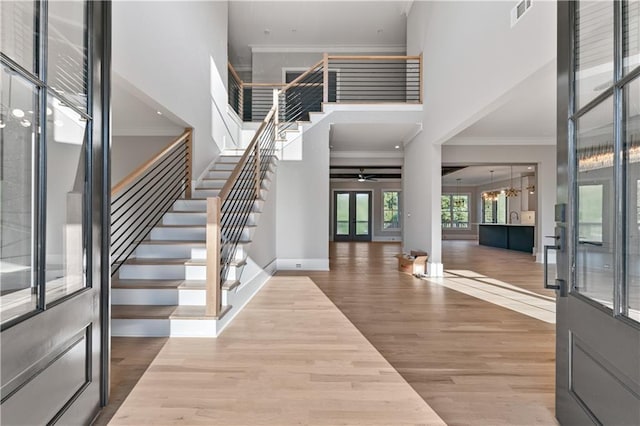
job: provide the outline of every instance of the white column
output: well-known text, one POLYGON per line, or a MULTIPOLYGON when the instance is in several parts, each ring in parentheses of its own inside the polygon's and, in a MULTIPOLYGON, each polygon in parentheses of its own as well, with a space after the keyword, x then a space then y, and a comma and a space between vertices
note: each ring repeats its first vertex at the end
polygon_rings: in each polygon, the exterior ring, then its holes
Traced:
POLYGON ((408 252, 412 250, 425 250, 429 255, 427 270, 427 275, 440 278, 443 274, 442 255, 441 202, 441 167, 442 163, 441 146, 432 144, 424 140, 418 135, 412 142, 405 147, 405 152, 403 172, 403 198, 404 202, 403 225, 403 251, 408 252))

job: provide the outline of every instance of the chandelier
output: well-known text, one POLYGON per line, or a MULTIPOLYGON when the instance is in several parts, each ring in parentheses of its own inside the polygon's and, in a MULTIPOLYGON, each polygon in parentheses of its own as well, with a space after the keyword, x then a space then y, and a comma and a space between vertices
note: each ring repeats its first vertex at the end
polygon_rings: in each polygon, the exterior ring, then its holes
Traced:
MULTIPOLYGON (((500 194, 500 191, 490 190, 492 191, 483 192, 482 196, 485 200, 490 201, 497 201, 500 194)), ((494 170, 490 170, 491 178, 491 186, 493 183, 493 176, 494 170)))
POLYGON ((521 189, 517 189, 513 187, 513 166, 510 166, 510 187, 505 190, 505 193, 506 197, 517 197, 521 191, 521 189))
POLYGON ((461 180, 461 178, 457 178, 456 181, 456 196, 453 203, 454 207, 458 208, 462 208, 465 204, 465 200, 462 199, 459 195, 459 184, 461 180))

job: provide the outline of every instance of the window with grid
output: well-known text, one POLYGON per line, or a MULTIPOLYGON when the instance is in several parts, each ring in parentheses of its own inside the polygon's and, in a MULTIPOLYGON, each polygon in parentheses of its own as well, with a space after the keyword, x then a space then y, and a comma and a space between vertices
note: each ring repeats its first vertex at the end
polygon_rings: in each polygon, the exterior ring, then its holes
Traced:
POLYGON ((441 198, 441 209, 442 227, 445 229, 469 229, 469 214, 470 194, 443 194, 441 198))

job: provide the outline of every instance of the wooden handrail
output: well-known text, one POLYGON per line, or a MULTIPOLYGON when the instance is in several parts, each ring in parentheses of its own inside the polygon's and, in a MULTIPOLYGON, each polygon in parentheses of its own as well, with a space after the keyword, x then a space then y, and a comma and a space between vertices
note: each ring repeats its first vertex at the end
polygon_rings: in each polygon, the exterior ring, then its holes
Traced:
POLYGON ((244 153, 223 187, 218 194, 221 203, 225 201, 230 192, 242 169, 247 160, 247 158, 257 144, 262 132, 275 112, 275 106, 271 108, 271 109, 261 124, 248 147, 246 148, 244 153))
POLYGON ((228 64, 228 68, 232 75, 240 84, 240 86, 243 86, 245 84, 238 74, 237 73, 235 69, 229 61, 228 64))
POLYGON ((318 62, 311 67, 291 82, 289 83, 281 89, 281 93, 285 92, 291 87, 302 79, 309 75, 311 73, 315 71, 319 66, 323 65, 324 61, 324 58, 318 62))
POLYGON ((268 88, 282 87, 286 85, 286 83, 243 83, 245 88, 246 87, 270 87, 268 88))
POLYGON ((329 60, 333 59, 336 60, 340 59, 345 60, 420 60, 422 56, 418 55, 414 55, 406 56, 408 55, 400 56, 379 55, 377 56, 360 56, 354 55, 350 56, 330 55, 328 57, 329 60))
MULTIPOLYGON (((169 144, 145 163, 141 165, 115 185, 112 187, 111 194, 112 199, 122 190, 137 179, 169 152, 177 146, 187 140, 188 143, 191 143, 192 129, 187 127, 184 132, 175 140, 169 144)), ((187 148, 188 173, 190 176, 191 170, 191 148, 189 145, 187 148)), ((191 179, 188 178, 188 186, 190 189, 191 179)))

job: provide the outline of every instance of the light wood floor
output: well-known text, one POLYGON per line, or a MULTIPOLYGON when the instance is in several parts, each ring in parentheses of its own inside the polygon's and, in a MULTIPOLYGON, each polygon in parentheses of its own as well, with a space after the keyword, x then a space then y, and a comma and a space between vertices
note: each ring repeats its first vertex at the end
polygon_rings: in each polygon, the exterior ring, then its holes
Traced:
POLYGON ((436 414, 327 298, 310 279, 302 277, 278 277, 270 280, 218 339, 169 339, 156 358, 112 419, 112 425, 173 424, 287 425, 300 424, 335 425, 341 424, 362 425, 444 424, 436 414))
MULTIPOLYGON (((397 272, 397 261, 394 257, 400 250, 400 245, 392 243, 333 243, 330 247, 330 272, 305 272, 441 417, 449 425, 513 425, 554 424, 555 326, 411 276, 397 272)), ((475 270, 505 278, 509 267, 520 254, 507 251, 486 256, 471 244, 452 244, 444 242, 445 270, 451 265, 459 269, 475 270), (453 255, 459 263, 451 262, 453 255)), ((541 269, 531 260, 518 262, 519 284, 532 289, 541 282, 541 269)))
MULTIPOLYGON (((397 272, 395 255, 400 249, 400 244, 366 243, 336 243, 330 245, 331 271, 299 273, 309 276, 386 359, 440 416, 449 425, 511 425, 554 424, 554 326, 440 286, 397 272)), ((540 265, 535 264, 532 257, 520 253, 475 246, 469 242, 445 241, 443 249, 445 268, 472 270, 534 291, 540 286, 542 273, 540 265)), ((251 336, 260 337, 261 333, 275 331, 278 321, 270 322, 270 310, 251 314, 264 322, 252 332, 239 316, 222 338, 236 327, 251 336)), ((158 378, 167 373, 167 381, 173 378, 170 366, 161 364, 150 369, 158 378)), ((136 356, 131 342, 127 342, 129 354, 119 352, 119 363, 127 364, 127 356, 136 356)), ((170 339, 167 349, 189 351, 175 347, 186 339, 170 339)), ((206 386, 197 380, 189 385, 179 382, 178 389, 206 386)), ((310 337, 323 324, 317 321, 306 330, 310 337)), ((240 356, 250 348, 237 343, 233 346, 240 356)), ((209 360, 196 360, 199 367, 210 368, 209 360)), ((123 341, 113 339, 114 355, 123 341)), ((286 381, 273 387, 291 387, 294 383, 286 381)), ((149 390, 153 387, 143 379, 140 384, 149 390)), ((214 345, 218 343, 198 339, 201 344, 214 345)), ((313 310, 308 310, 302 317, 313 317, 313 310)), ((116 424, 136 422, 120 418, 116 424)), ((188 348, 195 350, 200 346, 194 343, 188 348)), ((298 376, 303 382, 309 378, 298 376)), ((253 380, 260 382, 258 374, 253 380)))

